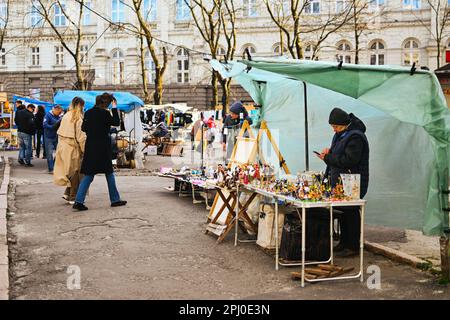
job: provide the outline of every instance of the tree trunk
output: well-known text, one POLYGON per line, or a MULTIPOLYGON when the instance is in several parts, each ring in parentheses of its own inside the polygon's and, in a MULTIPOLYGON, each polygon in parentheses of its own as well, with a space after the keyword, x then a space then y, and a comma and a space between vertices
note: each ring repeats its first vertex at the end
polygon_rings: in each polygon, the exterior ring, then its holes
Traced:
POLYGON ((218 98, 218 78, 216 72, 217 71, 212 71, 211 83, 213 91, 213 106, 211 107, 215 108, 219 103, 218 98))
POLYGON ((440 44, 438 41, 437 48, 437 68, 440 68, 441 56, 441 49, 440 44))
POLYGON ((142 81, 144 98, 144 102, 146 103, 150 103, 151 101, 150 94, 148 88, 148 80, 145 65, 145 64, 144 41, 142 40, 144 40, 142 36, 140 36, 140 60, 142 76, 142 81))
POLYGON ((223 117, 225 116, 230 102, 230 92, 231 80, 229 79, 224 79, 221 81, 220 82, 222 90, 222 101, 223 109, 222 113, 223 117))
POLYGON ((79 58, 77 58, 76 61, 76 72, 78 85, 78 89, 82 91, 85 91, 86 89, 86 83, 84 77, 83 71, 80 64, 79 58))
POLYGON ((154 100, 154 104, 156 105, 160 105, 162 104, 163 88, 163 80, 161 72, 161 69, 157 68, 155 74, 155 85, 154 100))

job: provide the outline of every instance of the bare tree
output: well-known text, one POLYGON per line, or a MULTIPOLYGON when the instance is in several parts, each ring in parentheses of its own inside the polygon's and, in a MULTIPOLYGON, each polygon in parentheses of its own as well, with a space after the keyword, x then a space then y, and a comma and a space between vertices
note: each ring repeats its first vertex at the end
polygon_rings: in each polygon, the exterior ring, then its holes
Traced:
MULTIPOLYGON (((199 32, 202 38, 206 43, 212 58, 217 60, 222 55, 225 60, 232 60, 234 56, 236 47, 236 30, 235 26, 236 18, 236 12, 234 4, 234 0, 184 0, 186 4, 189 8, 195 25, 199 32), (219 44, 223 37, 226 44, 226 48, 221 47, 219 44)), ((219 102, 218 93, 218 82, 220 82, 222 89, 222 97, 223 107, 226 108, 229 102, 230 86, 231 83, 229 79, 223 79, 217 71, 212 70, 211 83, 213 90, 213 104, 217 106, 219 102)))
POLYGON ((146 49, 144 43, 144 38, 143 34, 139 34, 138 36, 139 42, 139 48, 140 62, 142 82, 143 86, 144 100, 145 103, 149 103, 151 102, 150 93, 148 89, 148 78, 147 73, 150 71, 147 69, 146 62, 146 49))
POLYGON ((436 48, 437 52, 436 60, 437 64, 437 68, 439 68, 441 63, 443 47, 443 40, 448 37, 450 33, 448 29, 450 17, 450 9, 449 4, 447 0, 426 0, 426 3, 430 6, 432 19, 431 24, 426 20, 419 16, 412 9, 411 11, 415 16, 418 21, 428 30, 435 43, 436 48))
POLYGON ((154 104, 158 105, 162 104, 163 100, 163 77, 167 67, 168 63, 168 57, 167 52, 165 47, 162 48, 162 60, 158 55, 157 50, 155 46, 155 39, 152 33, 151 26, 147 20, 144 16, 142 12, 142 8, 143 0, 132 0, 133 10, 136 15, 139 25, 139 27, 142 31, 144 39, 145 38, 149 52, 154 63, 155 69, 155 75, 154 84, 155 90, 153 95, 154 97, 154 104))
POLYGON ((37 0, 39 4, 33 8, 42 16, 45 21, 51 28, 59 41, 64 48, 72 57, 75 63, 78 88, 81 90, 87 90, 87 82, 85 78, 84 70, 82 68, 83 53, 81 51, 81 42, 83 38, 83 31, 82 29, 85 6, 85 0, 76 0, 77 4, 77 13, 73 20, 73 16, 61 2, 60 0, 51 1, 41 0, 37 0), (63 29, 56 25, 54 19, 54 15, 55 9, 58 9, 63 17, 69 22, 69 26, 63 29), (74 46, 71 38, 75 37, 75 41, 74 46))
POLYGON ((0 5, 2 10, 0 12, 0 50, 4 48, 3 47, 4 40, 10 17, 10 0, 0 0, 0 5))
POLYGON ((322 14, 318 15, 311 14, 313 3, 309 0, 264 0, 268 12, 272 20, 280 30, 280 34, 281 50, 283 50, 284 39, 289 52, 292 58, 301 60, 304 56, 304 51, 303 38, 314 39, 312 47, 312 54, 311 59, 315 59, 322 45, 330 35, 334 34, 348 23, 353 15, 350 7, 346 7, 340 12, 335 12, 331 5, 326 6, 327 2, 323 1, 320 3, 325 4, 322 14))

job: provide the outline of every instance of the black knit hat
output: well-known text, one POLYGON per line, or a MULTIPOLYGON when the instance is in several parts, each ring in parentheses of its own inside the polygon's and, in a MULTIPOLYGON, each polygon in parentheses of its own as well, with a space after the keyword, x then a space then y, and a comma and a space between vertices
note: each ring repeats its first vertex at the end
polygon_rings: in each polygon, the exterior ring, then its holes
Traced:
POLYGON ((351 121, 349 114, 347 113, 343 110, 339 108, 334 108, 331 112, 329 118, 329 124, 334 125, 349 125, 351 121))

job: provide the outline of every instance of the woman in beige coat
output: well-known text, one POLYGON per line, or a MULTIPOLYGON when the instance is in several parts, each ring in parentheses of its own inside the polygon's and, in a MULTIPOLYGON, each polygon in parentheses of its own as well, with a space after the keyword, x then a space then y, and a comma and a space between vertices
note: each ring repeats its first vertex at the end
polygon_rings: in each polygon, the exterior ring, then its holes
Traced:
POLYGON ((58 136, 58 144, 55 157, 54 178, 54 184, 61 186, 65 186, 66 188, 63 198, 73 205, 81 178, 80 173, 80 169, 85 146, 86 135, 81 129, 83 118, 85 101, 77 96, 72 101, 68 111, 64 116, 57 132, 58 136))

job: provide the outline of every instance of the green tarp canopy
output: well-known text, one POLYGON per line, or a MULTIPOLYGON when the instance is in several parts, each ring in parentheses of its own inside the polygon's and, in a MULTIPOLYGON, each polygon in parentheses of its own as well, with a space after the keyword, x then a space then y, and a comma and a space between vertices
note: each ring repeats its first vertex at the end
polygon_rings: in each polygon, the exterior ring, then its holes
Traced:
MULTIPOLYGON (((417 229, 422 229, 426 235, 439 235, 448 225, 448 213, 442 209, 448 207, 448 196, 441 191, 448 189, 450 155, 449 150, 449 111, 440 85, 435 75, 431 71, 417 70, 412 74, 410 68, 390 66, 351 65, 334 63, 284 59, 258 59, 222 63, 215 60, 211 61, 211 66, 225 77, 232 77, 249 93, 256 103, 262 106, 260 118, 266 120, 270 129, 279 138, 279 148, 292 172, 305 170, 304 97, 303 81, 307 84, 309 142, 310 150, 320 150, 330 145, 333 133, 328 123, 329 112, 336 106, 353 113, 366 124, 370 148, 370 176, 367 212, 367 222, 381 225, 417 229)), ((312 155, 310 170, 324 170, 324 163, 312 155)))

